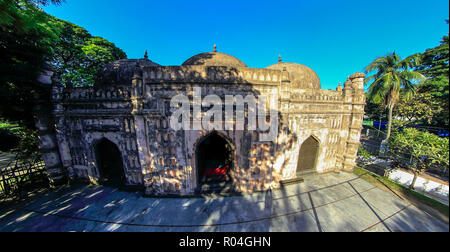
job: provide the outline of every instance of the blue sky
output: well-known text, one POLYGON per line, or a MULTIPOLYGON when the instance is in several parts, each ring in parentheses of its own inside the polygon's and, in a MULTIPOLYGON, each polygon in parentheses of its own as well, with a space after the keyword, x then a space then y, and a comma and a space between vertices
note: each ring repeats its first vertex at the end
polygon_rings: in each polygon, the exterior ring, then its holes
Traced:
POLYGON ((295 62, 311 67, 320 77, 323 89, 335 89, 339 82, 344 82, 347 76, 362 69, 375 58, 386 54, 395 50, 402 58, 438 45, 442 37, 449 32, 449 27, 444 20, 449 18, 449 4, 447 0, 408 1, 398 0, 381 1, 353 0, 330 1, 322 0, 307 1, 299 0, 255 1, 235 0, 223 1, 177 0, 163 1, 115 0, 67 0, 60 6, 48 6, 43 9, 48 13, 86 28, 92 35, 104 37, 126 52, 129 58, 142 58, 147 48, 150 59, 162 65, 180 65, 191 56, 203 52, 212 51, 213 45, 217 44, 217 50, 235 56, 251 67, 263 68, 276 63, 280 54, 284 62, 295 62))

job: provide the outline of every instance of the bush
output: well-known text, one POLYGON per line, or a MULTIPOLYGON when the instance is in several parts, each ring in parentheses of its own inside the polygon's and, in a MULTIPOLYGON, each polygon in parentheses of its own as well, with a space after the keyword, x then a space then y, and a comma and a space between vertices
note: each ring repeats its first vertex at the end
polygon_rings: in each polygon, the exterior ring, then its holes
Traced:
POLYGON ((7 152, 12 152, 16 153, 20 156, 25 158, 33 156, 39 152, 39 146, 38 139, 36 131, 27 128, 12 124, 2 123, 0 126, 0 151, 7 152))
POLYGON ((433 166, 436 166, 444 168, 448 168, 449 164, 449 138, 443 138, 431 133, 422 131, 412 128, 407 128, 399 132, 395 132, 389 140, 388 144, 392 157, 400 163, 404 164, 415 173, 415 178, 410 186, 413 187, 417 176, 419 174, 433 166))
POLYGON ((358 148, 358 156, 361 156, 366 159, 369 159, 371 156, 370 152, 365 149, 363 145, 360 144, 358 148))
POLYGON ((19 142, 20 138, 17 136, 10 130, 6 128, 0 128, 0 151, 7 152, 11 151, 12 149, 17 147, 19 142))
POLYGON ((18 135, 19 141, 17 145, 12 151, 21 155, 18 155, 24 158, 27 158, 35 156, 39 156, 39 145, 37 133, 36 131, 21 127, 15 133, 17 137, 18 135))

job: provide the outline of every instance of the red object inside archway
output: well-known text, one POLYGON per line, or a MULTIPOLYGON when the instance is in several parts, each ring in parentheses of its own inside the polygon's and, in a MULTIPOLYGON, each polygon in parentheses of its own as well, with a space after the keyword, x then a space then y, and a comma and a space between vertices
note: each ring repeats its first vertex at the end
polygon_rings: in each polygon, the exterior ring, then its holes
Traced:
POLYGON ((222 167, 210 168, 206 168, 205 171, 205 175, 226 175, 229 169, 229 165, 226 165, 222 167))

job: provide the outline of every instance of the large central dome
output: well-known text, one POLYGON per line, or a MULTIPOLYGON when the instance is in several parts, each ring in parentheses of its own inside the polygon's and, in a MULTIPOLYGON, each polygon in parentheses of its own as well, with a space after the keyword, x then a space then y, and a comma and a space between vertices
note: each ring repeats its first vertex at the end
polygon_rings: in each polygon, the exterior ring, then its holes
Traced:
POLYGON ((295 88, 304 89, 321 89, 320 79, 316 73, 310 68, 301 64, 293 63, 277 62, 279 63, 267 67, 267 69, 277 70, 281 71, 285 69, 289 72, 289 74, 291 81, 291 87, 295 88))
POLYGON ((204 52, 206 53, 201 53, 194 56, 193 56, 185 61, 182 65, 183 66, 195 65, 212 66, 219 66, 242 67, 247 67, 247 65, 237 58, 228 54, 217 52, 204 52))

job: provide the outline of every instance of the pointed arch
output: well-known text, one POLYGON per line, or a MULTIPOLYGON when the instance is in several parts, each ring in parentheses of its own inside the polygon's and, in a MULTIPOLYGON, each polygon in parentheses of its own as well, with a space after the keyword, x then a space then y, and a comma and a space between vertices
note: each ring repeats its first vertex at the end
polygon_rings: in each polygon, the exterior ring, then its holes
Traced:
POLYGON ((298 160, 296 172, 297 176, 300 174, 304 173, 313 172, 317 170, 317 163, 320 146, 320 141, 313 135, 311 135, 302 143, 299 149, 298 160))
POLYGON ((197 184, 199 190, 203 190, 204 185, 208 185, 207 187, 213 185, 218 189, 226 184, 231 184, 231 178, 230 173, 234 167, 235 155, 235 148, 231 140, 225 135, 217 131, 213 131, 203 136, 197 141, 195 153, 195 160, 197 175, 197 184))
POLYGON ((116 144, 108 139, 104 137, 94 143, 94 151, 95 155, 96 163, 100 178, 100 183, 107 185, 119 187, 125 184, 125 175, 123 162, 122 158, 122 154, 116 144))

